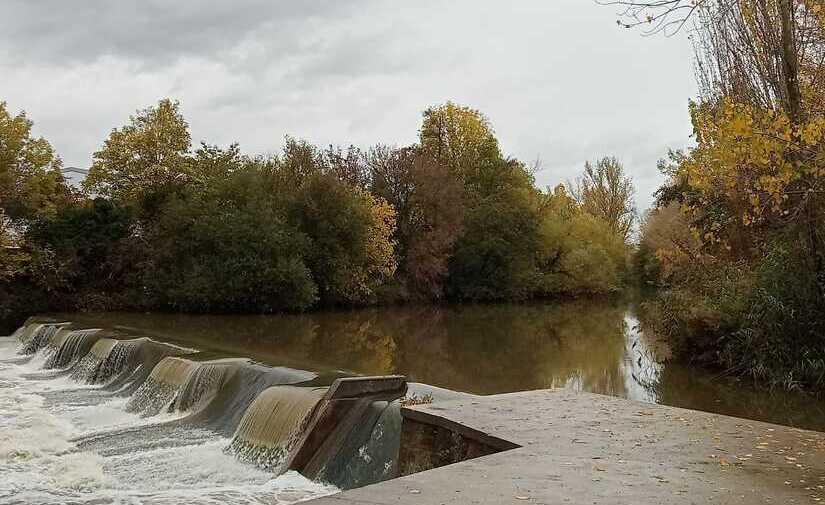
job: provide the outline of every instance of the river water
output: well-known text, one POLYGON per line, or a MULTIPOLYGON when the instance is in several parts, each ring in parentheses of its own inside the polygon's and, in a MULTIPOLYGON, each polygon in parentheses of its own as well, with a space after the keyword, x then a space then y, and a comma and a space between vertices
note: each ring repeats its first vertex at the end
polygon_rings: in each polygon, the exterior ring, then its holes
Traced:
MULTIPOLYGON (((312 481, 292 471, 274 472, 228 451, 242 412, 265 387, 307 381, 316 387, 340 376, 402 374, 410 381, 470 394, 493 394, 541 388, 563 387, 825 431, 825 404, 801 394, 760 391, 729 378, 667 362, 667 349, 640 326, 631 303, 589 300, 553 304, 398 307, 269 316, 208 316, 120 313, 92 314, 55 314, 48 317, 74 322, 76 328, 97 328, 175 345, 185 357, 197 355, 202 363, 225 363, 227 358, 250 358, 258 364, 248 380, 258 385, 242 408, 235 406, 206 421, 189 422, 191 412, 175 411, 169 403, 152 411, 130 408, 141 390, 130 390, 126 379, 94 383, 77 379, 81 362, 64 369, 46 369, 50 353, 44 348, 31 355, 20 355, 21 343, 14 337, 0 338, 0 504, 25 503, 149 504, 184 503, 290 503, 337 491, 333 485, 312 481)), ((378 446, 367 443, 352 450, 369 461, 365 448, 378 446)), ((370 440, 384 434, 377 421, 370 440)), ((140 375, 140 365, 131 374, 140 375)))
POLYGON ((553 387, 562 387, 812 429, 825 431, 825 401, 815 401, 807 395, 753 388, 750 384, 696 368, 667 362, 668 348, 639 326, 634 304, 625 301, 581 300, 559 303, 391 307, 352 311, 331 311, 294 315, 260 316, 208 316, 118 313, 61 315, 91 325, 120 325, 172 340, 253 358, 271 364, 313 369, 335 369, 373 375, 395 373, 406 375, 409 380, 475 394, 493 394, 553 387))

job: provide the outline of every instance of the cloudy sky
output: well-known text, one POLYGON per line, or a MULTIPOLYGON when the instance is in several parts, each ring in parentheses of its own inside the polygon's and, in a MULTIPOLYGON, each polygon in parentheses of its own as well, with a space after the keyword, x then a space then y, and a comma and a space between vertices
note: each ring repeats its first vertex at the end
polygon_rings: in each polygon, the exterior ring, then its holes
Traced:
POLYGON ((4 1, 4 26, 0 33, 0 96, 13 111, 26 110, 39 133, 51 141, 68 166, 89 167, 92 154, 113 127, 125 124, 130 114, 165 97, 179 99, 195 140, 226 145, 236 140, 248 154, 278 151, 286 133, 319 144, 407 144, 415 141, 423 108, 450 100, 480 109, 491 119, 505 152, 526 161, 540 159, 543 170, 536 175, 541 187, 574 178, 585 161, 605 154, 620 157, 637 184, 639 207, 646 208, 660 179, 655 163, 671 148, 690 146, 687 100, 695 94, 689 41, 684 37, 648 37, 615 26, 616 8, 596 5, 595 0, 452 1, 313 1, 239 0, 231 2, 162 1, 121 1, 51 2, 31 0, 4 1))

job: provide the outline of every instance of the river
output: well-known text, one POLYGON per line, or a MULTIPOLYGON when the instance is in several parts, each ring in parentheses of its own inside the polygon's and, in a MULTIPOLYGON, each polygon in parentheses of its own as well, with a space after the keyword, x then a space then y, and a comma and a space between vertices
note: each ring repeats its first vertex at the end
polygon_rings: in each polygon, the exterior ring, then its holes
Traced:
POLYGON ((642 329, 631 302, 586 300, 547 304, 386 307, 354 311, 328 311, 296 315, 236 316, 119 313, 50 314, 47 319, 73 322, 72 328, 28 326, 41 333, 37 347, 10 336, 0 340, 0 503, 148 503, 290 503, 391 477, 399 421, 397 403, 372 402, 375 412, 361 438, 331 461, 323 483, 279 467, 270 449, 284 445, 334 378, 343 376, 402 374, 424 394, 448 397, 456 392, 483 395, 542 388, 563 387, 825 431, 825 404, 802 394, 757 390, 740 381, 668 361, 667 347, 642 329), (201 370, 205 385, 208 373, 231 366, 239 369, 199 412, 180 405, 185 391, 204 389, 194 379, 201 370), (113 348, 136 348, 141 345, 135 366, 102 376, 102 359, 88 360, 105 347, 112 365, 113 348), (260 411, 265 425, 284 433, 262 453, 259 446, 250 454, 232 448, 250 446, 251 435, 244 439, 245 425, 258 432, 255 444, 260 445, 261 422, 248 412, 260 411), (77 341, 88 336, 78 328, 96 328, 108 334, 61 363, 60 347, 46 343, 77 341))
POLYGON ((170 340, 254 358, 264 363, 314 369, 337 369, 372 375, 396 373, 406 375, 409 380, 474 394, 493 394, 544 388, 562 387, 782 424, 796 427, 825 431, 825 402, 812 400, 809 395, 753 388, 747 381, 739 381, 697 368, 668 362, 667 346, 645 333, 636 316, 635 305, 626 301, 580 300, 560 303, 385 307, 362 310, 328 311, 297 315, 239 316, 116 313, 94 314, 64 314, 56 316, 94 326, 121 326, 170 340))

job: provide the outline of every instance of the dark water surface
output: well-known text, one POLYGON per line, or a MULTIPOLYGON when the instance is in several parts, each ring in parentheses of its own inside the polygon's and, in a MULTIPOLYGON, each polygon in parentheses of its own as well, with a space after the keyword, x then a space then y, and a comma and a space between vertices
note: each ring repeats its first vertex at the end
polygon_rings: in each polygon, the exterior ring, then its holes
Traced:
POLYGON ((633 305, 625 302, 588 300, 550 304, 387 307, 353 311, 329 311, 298 315, 236 316, 117 313, 91 314, 63 314, 58 317, 97 327, 124 327, 165 340, 191 344, 223 354, 250 356, 261 362, 323 372, 339 370, 361 374, 404 374, 411 380, 469 393, 492 394, 542 388, 563 387, 825 431, 825 402, 802 394, 757 390, 749 385, 702 370, 667 362, 667 349, 644 331, 634 313, 633 305))

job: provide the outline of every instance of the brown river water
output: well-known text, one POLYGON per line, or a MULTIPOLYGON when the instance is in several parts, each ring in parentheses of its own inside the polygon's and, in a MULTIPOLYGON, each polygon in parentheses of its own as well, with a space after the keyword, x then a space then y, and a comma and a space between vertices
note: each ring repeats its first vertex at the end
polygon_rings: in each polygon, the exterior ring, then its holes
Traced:
POLYGON ((559 303, 385 307, 351 311, 326 311, 296 315, 238 316, 122 313, 88 314, 63 314, 58 317, 97 327, 123 327, 135 332, 215 351, 217 355, 247 356, 266 364, 323 372, 341 371, 367 375, 402 374, 412 381, 475 394, 494 394, 543 388, 562 387, 824 431, 825 431, 825 402, 800 393, 765 390, 709 371, 668 361, 667 348, 641 327, 631 302, 584 300, 559 303))

